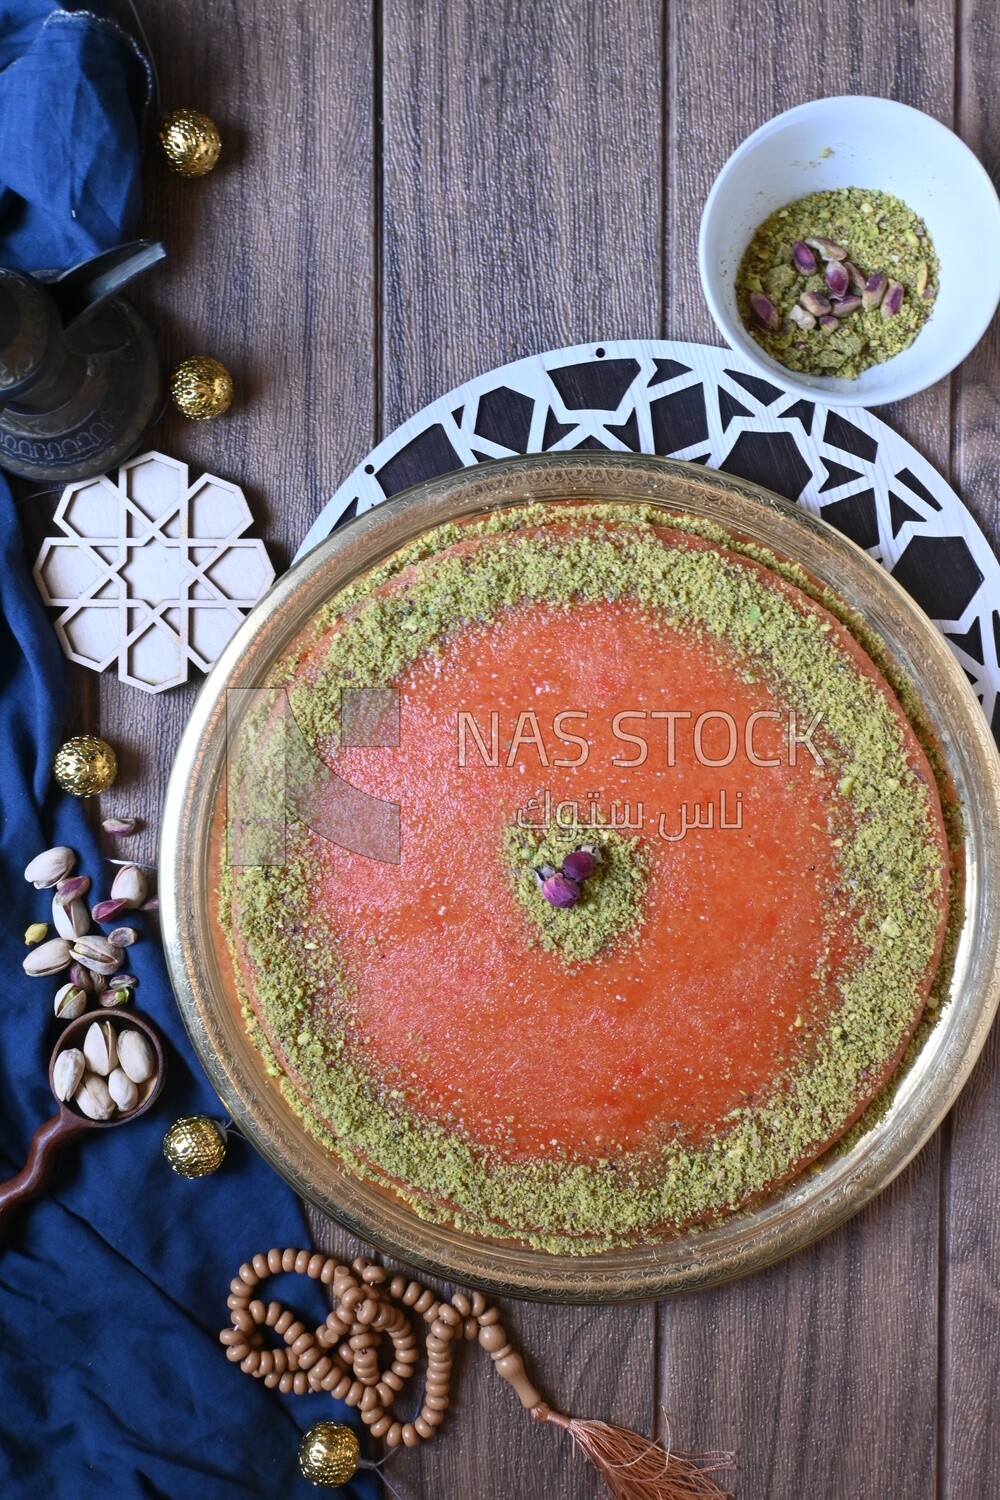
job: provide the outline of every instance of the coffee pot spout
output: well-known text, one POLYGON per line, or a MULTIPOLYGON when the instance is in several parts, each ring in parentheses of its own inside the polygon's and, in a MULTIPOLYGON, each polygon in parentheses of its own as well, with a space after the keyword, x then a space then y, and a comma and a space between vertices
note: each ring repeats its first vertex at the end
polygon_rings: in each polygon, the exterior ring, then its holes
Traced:
POLYGON ((137 240, 99 254, 63 273, 47 286, 58 308, 64 330, 71 328, 78 320, 95 312, 109 300, 121 294, 130 284, 167 258, 163 243, 149 240, 137 240))

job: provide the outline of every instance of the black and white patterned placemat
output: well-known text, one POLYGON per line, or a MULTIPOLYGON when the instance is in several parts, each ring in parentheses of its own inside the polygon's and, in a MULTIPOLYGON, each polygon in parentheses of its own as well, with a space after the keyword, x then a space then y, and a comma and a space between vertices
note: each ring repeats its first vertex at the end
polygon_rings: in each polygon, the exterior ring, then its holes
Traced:
POLYGON ((755 481, 821 515, 884 564, 938 625, 953 647, 1000 741, 1000 562, 956 494, 914 448, 867 410, 820 406, 794 397, 745 368, 728 350, 695 344, 655 341, 619 341, 560 349, 517 361, 466 382, 410 418, 374 449, 339 488, 307 534, 297 556, 301 556, 342 522, 419 482, 485 460, 529 453, 583 449, 642 452, 690 460, 755 481))

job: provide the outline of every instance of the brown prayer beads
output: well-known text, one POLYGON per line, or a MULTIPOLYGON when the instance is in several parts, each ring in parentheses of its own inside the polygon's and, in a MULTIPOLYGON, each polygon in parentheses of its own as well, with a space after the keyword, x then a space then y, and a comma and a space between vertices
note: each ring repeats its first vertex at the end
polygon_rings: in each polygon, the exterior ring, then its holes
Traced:
POLYGON ((346 1266, 311 1250, 273 1249, 243 1264, 232 1282, 228 1302, 232 1324, 219 1334, 229 1360, 270 1388, 293 1394, 323 1391, 359 1409, 363 1423, 389 1447, 414 1446, 433 1437, 449 1406, 453 1339, 475 1339, 490 1356, 499 1375, 513 1387, 523 1406, 532 1411, 541 1406, 541 1396, 528 1380, 520 1357, 511 1347, 496 1311, 479 1293, 454 1293, 450 1300, 438 1300, 430 1289, 400 1274, 389 1280, 386 1271, 363 1256, 346 1266), (281 1272, 305 1275, 329 1288, 335 1305, 323 1323, 311 1332, 276 1300, 265 1303, 254 1295, 260 1281, 281 1272), (414 1370, 419 1359, 417 1334, 403 1308, 429 1325, 426 1337, 427 1373, 421 1413, 411 1422, 401 1422, 391 1412, 392 1401, 414 1370), (377 1350, 385 1337, 391 1342, 392 1359, 388 1369, 381 1369, 377 1350), (265 1348, 262 1329, 267 1327, 285 1344, 265 1348))

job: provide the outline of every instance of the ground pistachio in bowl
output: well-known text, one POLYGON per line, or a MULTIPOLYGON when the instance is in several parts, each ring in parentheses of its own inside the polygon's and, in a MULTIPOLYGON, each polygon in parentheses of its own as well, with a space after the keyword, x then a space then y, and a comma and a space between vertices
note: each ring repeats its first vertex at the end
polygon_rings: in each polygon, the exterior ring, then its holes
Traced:
POLYGON ((801 373, 855 379, 874 365, 886 361, 912 344, 932 311, 938 284, 938 261, 924 223, 899 199, 882 191, 848 188, 811 193, 775 211, 757 227, 741 261, 735 284, 740 315, 749 332, 766 353, 788 369, 801 373))

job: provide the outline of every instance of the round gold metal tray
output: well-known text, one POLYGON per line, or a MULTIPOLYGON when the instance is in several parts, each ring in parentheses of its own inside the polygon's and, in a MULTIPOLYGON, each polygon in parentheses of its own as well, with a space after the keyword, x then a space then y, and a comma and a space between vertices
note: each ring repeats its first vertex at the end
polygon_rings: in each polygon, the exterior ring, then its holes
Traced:
POLYGON ((573 454, 504 461, 445 476, 387 502, 337 531, 284 576, 238 631, 202 688, 173 766, 163 820, 160 903, 170 972, 186 1025, 212 1083, 245 1134, 296 1190, 366 1241, 427 1271, 495 1292, 553 1301, 600 1302, 649 1298, 715 1284, 765 1266, 838 1226, 887 1185, 925 1143, 953 1103, 983 1046, 1000 997, 1000 904, 997 897, 1000 842, 1000 762, 981 709, 942 636, 897 584, 857 546, 811 515, 758 487, 693 465, 630 455, 573 454), (705 1230, 621 1251, 578 1257, 478 1239, 422 1221, 400 1202, 352 1175, 301 1125, 246 1036, 214 910, 213 833, 225 811, 227 715, 241 699, 229 690, 260 687, 271 665, 320 606, 341 588, 435 525, 502 507, 583 499, 611 503, 636 501, 707 518, 802 565, 813 577, 833 588, 879 635, 920 694, 950 771, 964 817, 964 914, 949 998, 881 1118, 847 1148, 837 1149, 767 1202, 705 1230))

